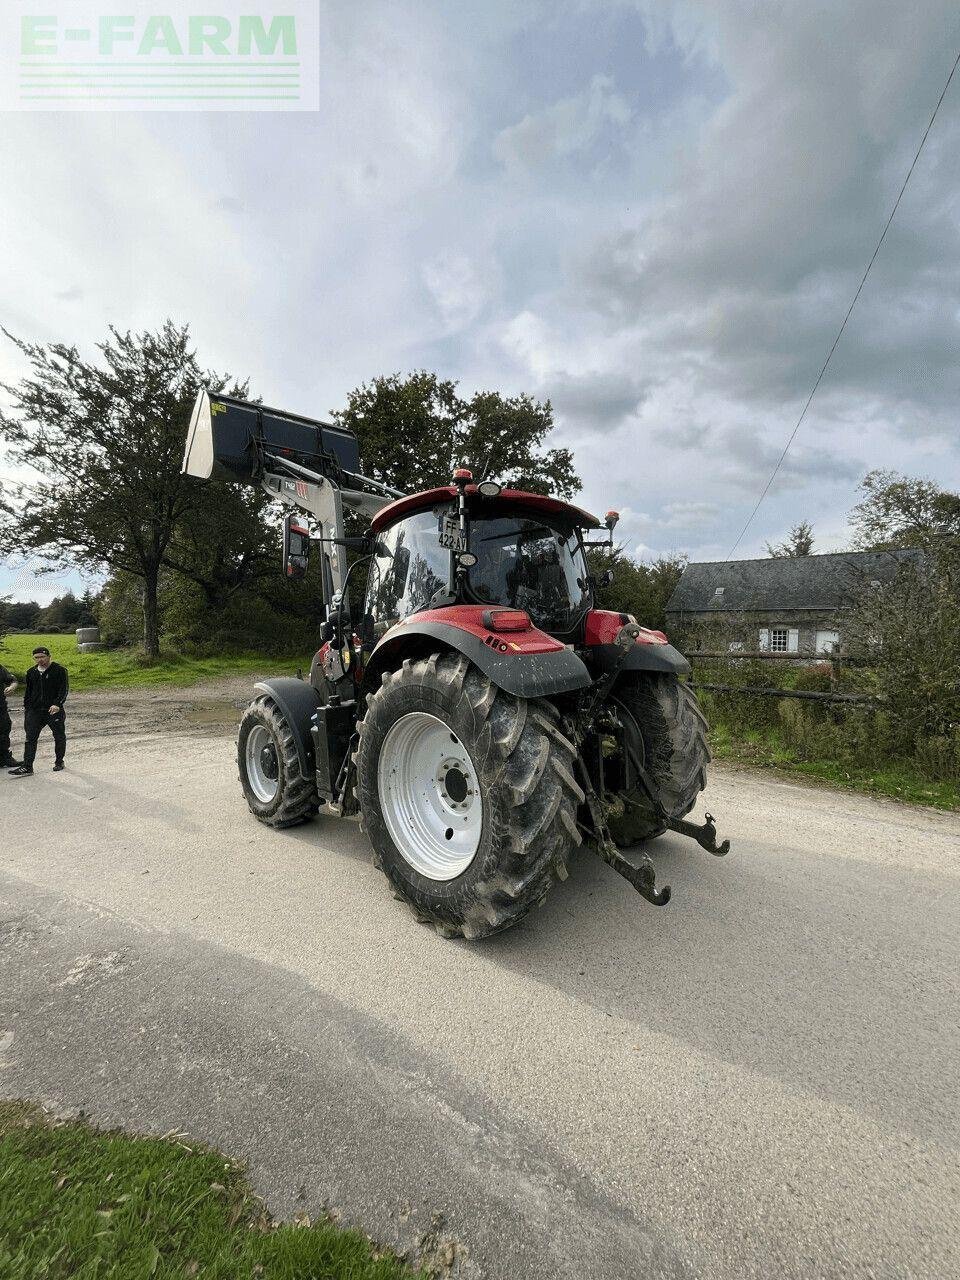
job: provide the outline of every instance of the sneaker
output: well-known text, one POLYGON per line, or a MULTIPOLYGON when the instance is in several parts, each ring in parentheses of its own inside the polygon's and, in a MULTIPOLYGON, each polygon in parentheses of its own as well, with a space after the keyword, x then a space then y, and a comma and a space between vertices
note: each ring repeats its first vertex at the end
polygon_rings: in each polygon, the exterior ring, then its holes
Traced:
POLYGON ((15 777, 32 776, 33 772, 32 767, 27 767, 22 764, 10 771, 9 776, 15 777))
POLYGON ((55 763, 53 770, 55 772, 64 770, 65 766, 64 761, 60 761, 55 763))

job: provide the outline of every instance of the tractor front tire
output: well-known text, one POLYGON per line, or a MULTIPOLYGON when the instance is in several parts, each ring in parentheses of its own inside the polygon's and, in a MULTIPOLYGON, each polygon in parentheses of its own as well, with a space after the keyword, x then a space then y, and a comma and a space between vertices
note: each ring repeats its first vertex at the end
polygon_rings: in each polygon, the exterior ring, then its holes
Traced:
POLYGON ((274 828, 292 827, 313 818, 319 808, 314 779, 304 776, 294 735, 280 708, 268 695, 260 695, 247 707, 241 719, 238 735, 238 764, 240 781, 251 812, 262 822, 274 828))
POLYGON ((574 748, 559 728, 559 714, 548 700, 518 698, 503 692, 458 652, 442 652, 416 660, 407 659, 399 669, 384 673, 381 687, 367 699, 356 759, 361 821, 373 847, 375 862, 420 921, 432 923, 443 936, 478 939, 511 927, 543 900, 556 879, 566 879, 568 855, 581 841, 575 815, 584 795, 574 778, 574 748))
MULTIPOLYGON (((706 785, 706 767, 711 758, 707 742, 707 723, 692 690, 670 674, 638 673, 622 680, 615 689, 611 699, 619 708, 627 737, 656 788, 664 811, 670 818, 682 818, 692 809, 699 794, 706 785)), ((610 833, 618 846, 625 847, 661 834, 666 830, 663 820, 649 807, 645 791, 638 785, 623 794, 623 813, 609 818, 610 833)))

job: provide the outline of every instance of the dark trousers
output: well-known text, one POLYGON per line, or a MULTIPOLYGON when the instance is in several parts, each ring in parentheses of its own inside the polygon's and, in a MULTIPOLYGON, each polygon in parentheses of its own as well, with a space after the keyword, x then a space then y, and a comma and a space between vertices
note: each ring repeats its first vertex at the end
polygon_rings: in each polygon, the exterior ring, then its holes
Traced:
POLYGON ((5 700, 0 697, 0 761, 9 759, 11 755, 11 740, 10 736, 12 725, 8 709, 5 700))
POLYGON ((65 718, 62 706, 57 714, 51 715, 48 710, 29 708, 25 710, 25 732, 26 738, 24 750, 23 763, 25 767, 31 768, 35 758, 39 734, 44 726, 50 727, 53 736, 55 749, 55 762, 63 761, 66 749, 65 718))

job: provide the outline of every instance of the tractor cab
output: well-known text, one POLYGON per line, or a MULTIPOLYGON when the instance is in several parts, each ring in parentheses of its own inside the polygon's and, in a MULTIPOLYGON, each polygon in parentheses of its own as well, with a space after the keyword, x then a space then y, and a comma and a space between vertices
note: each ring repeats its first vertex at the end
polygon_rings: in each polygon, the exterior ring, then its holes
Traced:
POLYGON ((524 611, 534 627, 565 641, 581 638, 585 619, 593 604, 592 583, 587 564, 582 530, 600 528, 600 520, 585 511, 560 500, 486 483, 446 486, 401 499, 378 512, 371 525, 375 539, 369 574, 364 615, 376 638, 412 614, 448 605, 484 605, 524 611))

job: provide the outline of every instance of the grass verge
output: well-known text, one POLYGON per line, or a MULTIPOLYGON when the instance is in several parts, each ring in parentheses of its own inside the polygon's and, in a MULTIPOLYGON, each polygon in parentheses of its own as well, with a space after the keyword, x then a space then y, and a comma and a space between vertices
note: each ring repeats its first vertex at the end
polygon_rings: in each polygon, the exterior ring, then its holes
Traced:
POLYGON ((308 670, 312 655, 299 654, 277 658, 255 653, 226 654, 203 658, 166 654, 156 663, 148 663, 139 651, 127 649, 107 650, 90 654, 78 654, 75 636, 59 634, 8 635, 0 645, 0 663, 21 677, 32 664, 31 650, 37 645, 49 647, 52 658, 68 668, 71 689, 78 692, 94 688, 172 685, 187 686, 206 680, 232 676, 240 676, 266 670, 275 671, 279 674, 293 674, 298 666, 308 670))
POLYGON ((54 1122, 30 1104, 0 1102, 0 1275, 6 1280, 94 1280, 179 1280, 193 1276, 207 1280, 422 1280, 426 1273, 412 1271, 392 1255, 377 1249, 360 1233, 339 1228, 329 1220, 280 1224, 271 1219, 249 1188, 239 1167, 219 1153, 166 1139, 133 1137, 117 1132, 101 1132, 80 1121, 54 1122))
POLYGON ((957 783, 929 781, 909 768, 887 763, 874 769, 852 766, 833 759, 805 760, 793 751, 776 729, 747 731, 743 736, 735 736, 723 723, 712 723, 710 730, 710 746, 715 759, 753 768, 774 769, 788 775, 841 789, 889 797, 903 802, 931 806, 946 810, 960 810, 960 787, 957 783))

